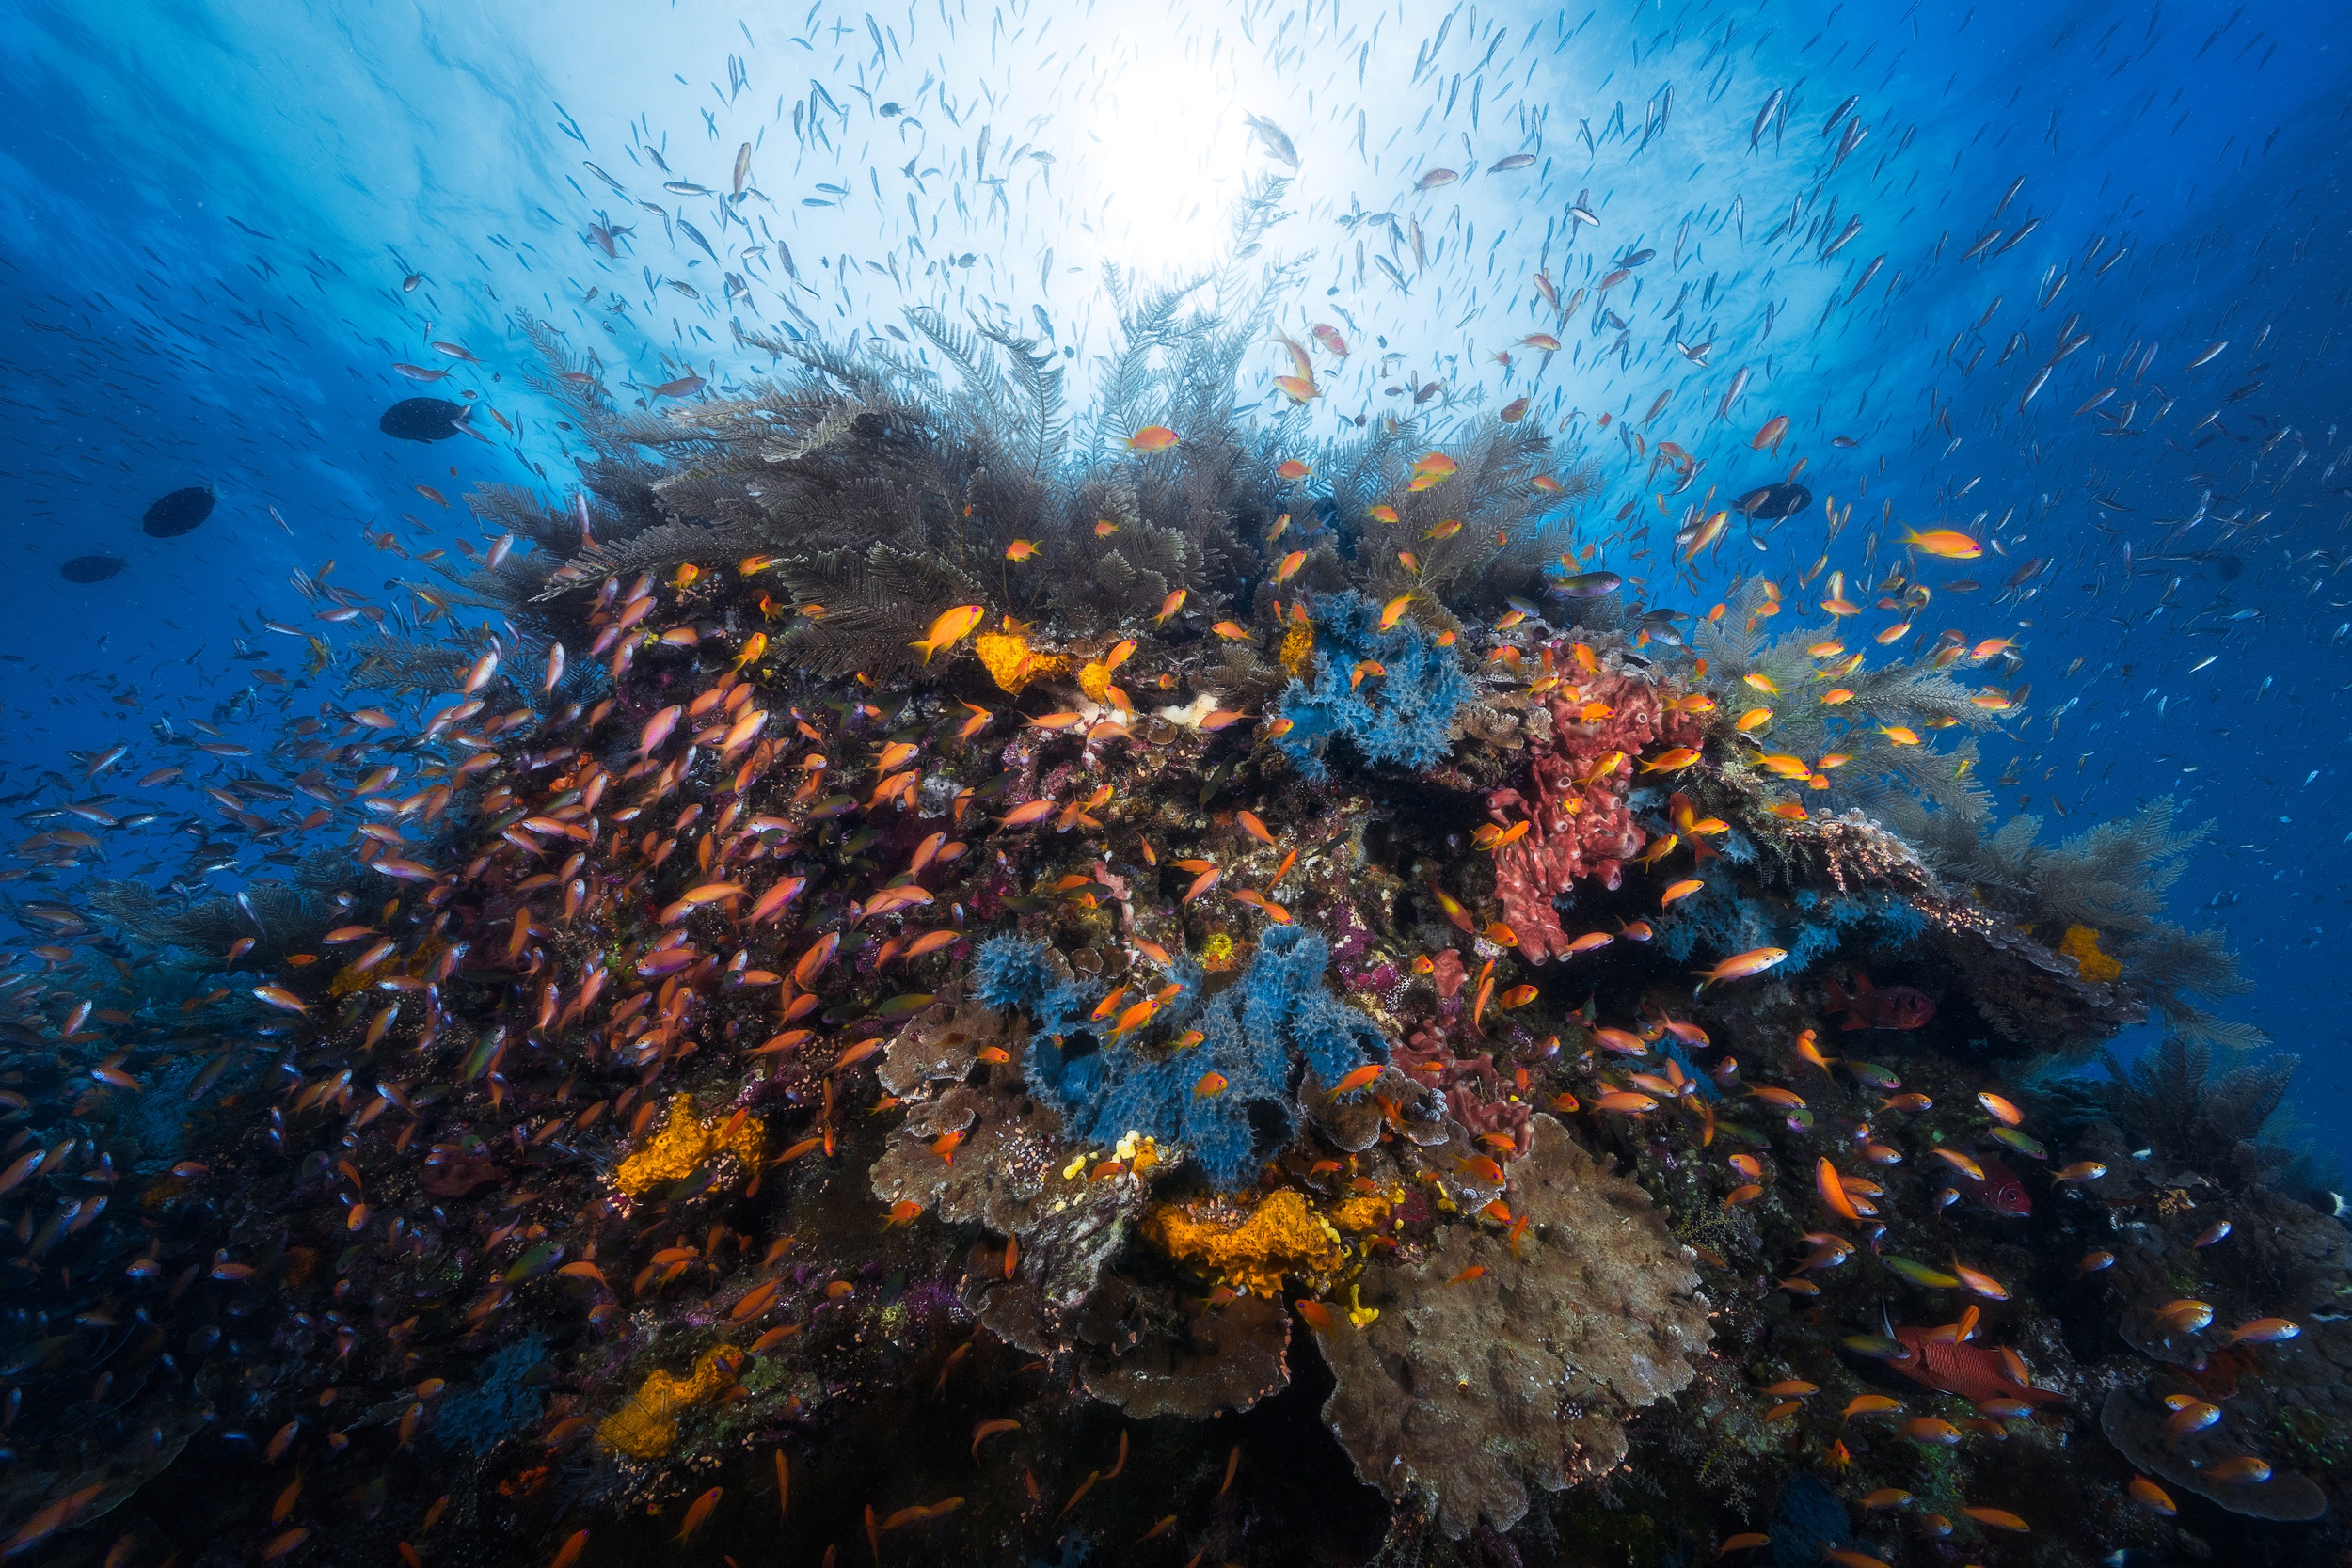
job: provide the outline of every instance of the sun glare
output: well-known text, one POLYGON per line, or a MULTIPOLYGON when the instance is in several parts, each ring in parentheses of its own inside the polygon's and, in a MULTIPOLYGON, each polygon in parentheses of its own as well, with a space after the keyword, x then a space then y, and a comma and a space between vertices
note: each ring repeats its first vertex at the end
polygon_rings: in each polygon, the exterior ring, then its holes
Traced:
POLYGON ((1203 59, 1201 46, 1121 36, 1104 50, 1104 89, 1078 126, 1092 169, 1092 221, 1112 261, 1148 268, 1194 266, 1213 256, 1225 233, 1232 206, 1248 168, 1247 138, 1231 60, 1203 59))

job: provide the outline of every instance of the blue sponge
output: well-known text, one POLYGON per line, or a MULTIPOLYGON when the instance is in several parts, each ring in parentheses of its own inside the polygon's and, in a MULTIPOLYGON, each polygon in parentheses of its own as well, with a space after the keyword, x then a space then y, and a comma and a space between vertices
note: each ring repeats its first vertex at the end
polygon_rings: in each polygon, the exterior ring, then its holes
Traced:
POLYGON ((1291 1137, 1297 1118, 1292 1088, 1293 1056, 1301 1057, 1326 1084, 1370 1061, 1386 1060, 1387 1043, 1375 1021, 1334 997, 1322 979, 1329 950, 1322 938, 1291 925, 1267 929, 1248 970, 1215 998, 1202 999, 1203 973, 1188 960, 1178 963, 1173 976, 1180 989, 1153 1022, 1151 1043, 1105 1044, 1085 1018, 1090 996, 1074 983, 1060 980, 1041 942, 1003 936, 983 944, 976 959, 973 992, 990 1006, 1029 1011, 1034 1030, 1025 1066, 1032 1087, 1060 1111, 1072 1139, 1107 1144, 1135 1130, 1166 1144, 1185 1143, 1213 1182, 1228 1191, 1242 1184, 1259 1153, 1261 1132, 1291 1137), (1216 1094, 1199 1095, 1195 1087, 1212 1071, 1227 1081, 1216 1094), (1194 1046, 1175 1048, 1173 1041, 1197 1029, 1203 1037, 1194 1046))
POLYGON ((1419 771, 1434 767, 1449 753, 1454 718, 1474 692, 1452 650, 1440 647, 1422 627, 1408 620, 1385 632, 1377 629, 1378 608, 1353 591, 1319 599, 1311 614, 1318 642, 1312 686, 1294 680, 1282 698, 1279 712, 1292 725, 1279 742, 1307 779, 1327 778, 1327 752, 1333 737, 1346 736, 1369 764, 1400 764, 1419 771), (1369 658, 1387 671, 1351 685, 1354 669, 1369 658))

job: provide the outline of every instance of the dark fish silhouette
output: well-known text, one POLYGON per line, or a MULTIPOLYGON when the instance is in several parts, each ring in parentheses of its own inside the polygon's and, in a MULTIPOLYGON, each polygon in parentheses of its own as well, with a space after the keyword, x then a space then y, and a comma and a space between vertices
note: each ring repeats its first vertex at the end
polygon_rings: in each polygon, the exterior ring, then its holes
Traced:
POLYGON ((84 584, 99 582, 116 576, 127 567, 127 562, 120 558, 103 555, 85 555, 69 560, 60 566, 60 575, 65 580, 84 584))
POLYGON ((417 396, 395 403, 379 419, 379 428, 386 434, 399 439, 427 443, 453 437, 467 410, 462 405, 440 399, 417 396))
POLYGON ((208 487, 198 486, 176 490, 156 500, 145 512, 142 522, 143 531, 151 537, 167 538, 184 535, 202 524, 215 509, 216 498, 208 487))
POLYGON ((1775 520, 1795 515, 1808 505, 1813 498, 1809 488, 1797 483, 1778 483, 1758 488, 1740 497, 1734 504, 1736 509, 1750 519, 1775 520))
POLYGON ((1936 1004, 1922 992, 1909 987, 1874 988, 1867 976, 1857 972, 1853 978, 1854 993, 1849 997, 1834 980, 1827 984, 1824 1011, 1846 1013, 1845 1030, 1870 1028, 1909 1030, 1919 1028, 1933 1018, 1936 1004))

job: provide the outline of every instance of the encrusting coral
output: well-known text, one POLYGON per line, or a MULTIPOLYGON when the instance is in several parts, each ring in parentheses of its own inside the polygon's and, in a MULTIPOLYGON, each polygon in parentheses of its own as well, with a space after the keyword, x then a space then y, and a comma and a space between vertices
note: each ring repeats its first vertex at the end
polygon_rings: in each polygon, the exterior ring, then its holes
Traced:
POLYGON ((624 1159, 614 1170, 613 1182, 618 1190, 632 1196, 643 1196, 658 1186, 676 1182, 729 1155, 746 1171, 758 1169, 764 1131, 758 1119, 735 1114, 700 1119, 695 1116, 691 1095, 680 1094, 672 1098, 666 1120, 645 1146, 624 1159))
POLYGON ((2058 946, 2058 952, 2074 959, 2084 979, 2096 983, 2111 982, 2122 974, 2122 964, 2100 949, 2098 933, 2088 926, 2074 925, 2067 927, 2058 946))
POLYGON ((1333 1224, 1313 1212, 1303 1193, 1288 1188, 1275 1190, 1252 1208, 1239 1210, 1216 1202, 1158 1205, 1144 1218, 1140 1235, 1165 1253, 1247 1293, 1279 1297, 1286 1276, 1295 1276, 1313 1287, 1345 1263, 1345 1255, 1333 1224))
POLYGON ((660 1458, 677 1442, 681 1415, 713 1400, 733 1384, 743 1361, 740 1351, 720 1346, 704 1353, 684 1377, 658 1370, 651 1371, 626 1403, 596 1426, 597 1442, 608 1449, 640 1461, 660 1458))

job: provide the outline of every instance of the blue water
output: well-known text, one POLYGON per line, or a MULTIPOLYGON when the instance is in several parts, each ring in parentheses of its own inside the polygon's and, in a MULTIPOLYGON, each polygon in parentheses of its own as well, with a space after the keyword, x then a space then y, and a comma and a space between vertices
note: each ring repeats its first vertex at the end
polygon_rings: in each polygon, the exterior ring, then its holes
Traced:
MULTIPOLYGON (((0 793, 24 794, 75 752, 133 744, 115 787, 162 760, 149 726, 200 718, 261 749, 302 665, 314 614, 288 580, 297 566, 389 606, 388 578, 425 577, 363 536, 389 532, 413 552, 483 542, 458 499, 485 480, 568 494, 567 431, 518 378, 532 364, 512 313, 547 320, 641 390, 697 374, 723 387, 769 365, 734 330, 886 337, 911 304, 1053 334, 1081 391, 1108 319, 1106 268, 1156 277, 1205 262, 1249 179, 1282 172, 1245 116, 1280 125, 1300 161, 1270 248, 1303 261, 1283 324, 1333 324, 1355 348, 1317 418, 1398 408, 1381 387, 1443 381, 1452 399, 1518 397, 1608 467, 1585 537, 1611 541, 1621 504, 1651 506, 1661 557, 1608 543, 1602 560, 1700 611, 1743 569, 1792 581, 1823 552, 1821 509, 1712 555, 1695 586, 1668 588, 1646 464, 1620 444, 1621 420, 1691 449, 1727 495, 1784 474, 1745 438, 1783 412, 1815 493, 1853 508, 1834 562, 1867 585, 1858 540, 1897 522, 1965 528, 1993 541, 1974 595, 1938 597, 1921 629, 2017 639, 2031 695, 1982 768, 2059 835, 2169 792, 2217 829, 2174 890, 2176 918, 2226 929, 2253 989, 2218 1006, 2305 1056, 2296 1111, 2325 1148, 2352 1145, 2343 937, 2352 821, 2335 756, 2352 681, 2343 274, 2348 14, 2331 7, 1647 5, 1594 9, 1421 5, 787 7, 189 4, 3 5, 1 459, 12 540, 0 793), (1517 341, 1543 327, 1531 276, 1588 289, 1637 246, 1660 255, 1602 301, 1629 321, 1625 337, 1586 300, 1549 363, 1517 341), (377 432, 382 408, 417 393, 478 400, 480 439, 402 445, 377 432), (157 495, 194 483, 217 489, 218 511, 191 535, 147 539, 137 517, 157 495), (129 564, 102 584, 61 581, 65 559, 103 551, 129 564), (2074 317, 2086 342, 2020 402, 2074 317), (2029 596, 1995 602, 2003 581, 2039 557, 2029 596), (606 258, 591 224, 630 227, 606 258), (1867 134, 1829 171, 1848 122, 1867 134), (1470 175, 1417 192, 1430 169, 1470 175)), ((205 802, 169 784, 159 822, 103 838, 106 871, 187 874, 174 825, 205 802)), ((1270 341, 1251 400, 1287 362, 1270 341)))

